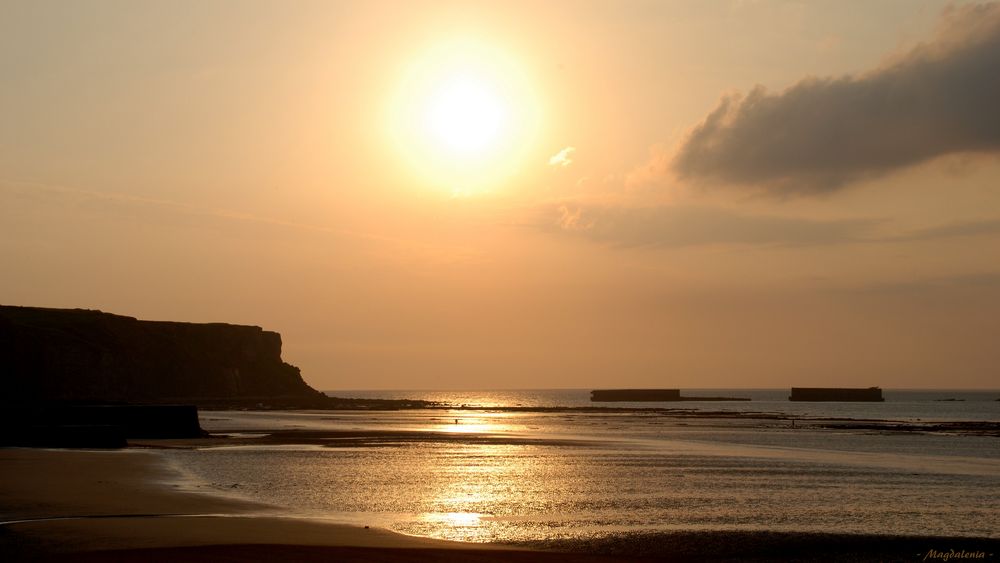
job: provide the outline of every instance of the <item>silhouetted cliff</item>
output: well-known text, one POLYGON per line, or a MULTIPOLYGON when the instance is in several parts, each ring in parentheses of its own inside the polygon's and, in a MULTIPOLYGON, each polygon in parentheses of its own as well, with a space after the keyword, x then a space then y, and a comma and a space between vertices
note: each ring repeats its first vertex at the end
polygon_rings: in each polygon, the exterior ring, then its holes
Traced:
POLYGON ((185 402, 206 406, 263 405, 277 407, 320 407, 329 405, 328 399, 303 381, 298 368, 281 361, 281 335, 254 326, 148 321, 90 310, 70 310, 0 306, 0 376, 2 380, 4 402, 75 401, 153 403, 185 402))

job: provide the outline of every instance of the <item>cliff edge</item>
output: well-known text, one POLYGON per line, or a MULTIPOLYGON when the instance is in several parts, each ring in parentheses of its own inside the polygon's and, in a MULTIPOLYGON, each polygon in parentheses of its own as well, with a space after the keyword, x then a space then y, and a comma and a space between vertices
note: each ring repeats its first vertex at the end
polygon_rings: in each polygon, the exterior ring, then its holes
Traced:
POLYGON ((4 388, 4 403, 66 402, 190 403, 205 407, 246 406, 285 407, 324 407, 329 399, 303 382, 298 368, 281 360, 281 335, 255 326, 148 321, 91 310, 0 306, 0 379, 4 388))

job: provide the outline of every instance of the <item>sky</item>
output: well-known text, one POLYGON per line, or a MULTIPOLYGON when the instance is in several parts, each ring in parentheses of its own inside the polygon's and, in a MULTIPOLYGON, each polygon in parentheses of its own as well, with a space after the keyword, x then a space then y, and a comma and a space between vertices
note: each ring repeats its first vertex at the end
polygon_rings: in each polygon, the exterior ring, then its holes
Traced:
POLYGON ((998 388, 1000 365, 1000 4, 927 0, 816 2, 752 0, 686 1, 406 2, 362 1, 4 1, 0 11, 0 304, 94 309, 146 319, 257 325, 283 334, 283 356, 317 389, 477 389, 635 387, 704 388, 877 385, 887 388, 998 388))

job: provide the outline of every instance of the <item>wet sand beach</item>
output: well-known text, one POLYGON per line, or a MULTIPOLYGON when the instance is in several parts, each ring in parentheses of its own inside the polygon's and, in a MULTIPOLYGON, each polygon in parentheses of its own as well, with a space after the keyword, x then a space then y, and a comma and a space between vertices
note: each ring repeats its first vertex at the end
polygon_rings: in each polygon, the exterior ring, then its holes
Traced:
MULTIPOLYGON (((543 554, 537 558, 511 553, 509 548, 450 542, 413 537, 376 529, 288 517, 268 506, 209 494, 185 492, 158 482, 169 474, 155 453, 132 450, 107 452, 95 451, 0 449, 0 508, 4 522, 0 529, 0 550, 4 560, 127 561, 207 561, 244 560, 453 561, 562 561, 543 554)), ((575 561, 601 561, 605 559, 580 555, 575 561)))
POLYGON ((449 561, 582 562, 643 561, 917 561, 930 553, 983 553, 983 560, 994 558, 999 546, 996 540, 967 538, 901 537, 874 535, 730 531, 681 531, 674 533, 621 534, 588 540, 562 539, 506 545, 452 542, 404 535, 375 528, 331 523, 312 518, 298 518, 279 508, 216 494, 190 492, 171 480, 172 470, 157 452, 148 450, 94 451, 0 449, 0 508, 4 524, 0 526, 0 550, 4 560, 89 561, 449 561))

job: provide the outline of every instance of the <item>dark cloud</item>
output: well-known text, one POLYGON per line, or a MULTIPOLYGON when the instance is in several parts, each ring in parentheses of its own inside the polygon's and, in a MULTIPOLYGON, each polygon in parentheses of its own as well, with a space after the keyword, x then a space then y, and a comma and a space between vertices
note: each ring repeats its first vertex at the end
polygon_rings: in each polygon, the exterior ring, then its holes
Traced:
POLYGON ((673 205, 638 207, 590 204, 562 203, 542 208, 537 224, 546 230, 584 237, 595 242, 624 247, 680 247, 718 244, 792 246, 832 244, 863 241, 878 223, 871 220, 820 221, 761 215, 744 215, 721 208, 684 205, 673 205))
POLYGON ((809 78, 776 95, 759 87, 744 96, 728 96, 691 132, 670 165, 681 179, 713 183, 751 185, 777 193, 812 193, 833 191, 854 181, 883 175, 904 167, 949 154, 1000 152, 1000 3, 952 7, 944 12, 939 29, 933 40, 867 74, 837 78, 809 78))

